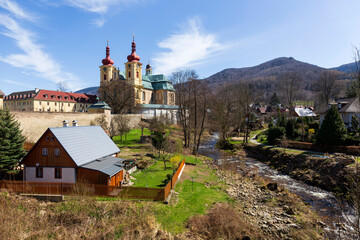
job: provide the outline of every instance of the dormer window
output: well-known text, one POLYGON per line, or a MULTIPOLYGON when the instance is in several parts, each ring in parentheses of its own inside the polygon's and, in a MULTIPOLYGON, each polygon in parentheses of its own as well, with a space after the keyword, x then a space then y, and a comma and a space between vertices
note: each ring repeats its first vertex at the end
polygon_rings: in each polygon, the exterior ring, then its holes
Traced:
POLYGON ((51 95, 52 100, 54 98, 56 97, 53 95, 51 95))
POLYGON ((44 98, 48 98, 48 95, 46 94, 42 96, 44 96, 44 98))

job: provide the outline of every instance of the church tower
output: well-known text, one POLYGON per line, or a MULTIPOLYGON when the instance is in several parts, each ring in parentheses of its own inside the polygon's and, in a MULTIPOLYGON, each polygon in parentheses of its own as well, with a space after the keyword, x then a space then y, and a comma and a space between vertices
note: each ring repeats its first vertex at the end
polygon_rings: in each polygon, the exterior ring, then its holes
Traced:
POLYGON ((133 36, 132 49, 132 53, 126 57, 128 61, 129 62, 125 63, 125 68, 126 82, 129 84, 134 86, 135 95, 136 103, 141 103, 140 96, 142 96, 142 87, 143 89, 142 80, 142 63, 138 62, 140 61, 140 57, 136 54, 136 43, 134 42, 134 38, 133 36))
POLYGON ((152 68, 149 62, 146 66, 146 75, 152 75, 152 68))
POLYGON ((113 66, 114 62, 110 57, 110 47, 108 46, 108 42, 107 40, 106 55, 106 59, 105 57, 102 61, 102 64, 104 65, 100 66, 100 85, 101 85, 106 82, 109 82, 114 79, 115 80, 117 76, 117 69, 113 66))

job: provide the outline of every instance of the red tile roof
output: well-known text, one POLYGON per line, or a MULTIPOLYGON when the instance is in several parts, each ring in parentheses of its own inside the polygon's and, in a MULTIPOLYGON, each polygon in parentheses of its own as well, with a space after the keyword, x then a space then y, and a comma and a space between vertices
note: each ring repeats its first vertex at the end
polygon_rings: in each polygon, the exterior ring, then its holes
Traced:
POLYGON ((65 92, 49 90, 39 90, 39 92, 35 94, 35 91, 28 91, 12 93, 4 98, 6 99, 4 100, 22 99, 27 98, 32 98, 38 100, 53 101, 70 102, 74 103, 78 102, 85 103, 95 103, 96 101, 96 95, 92 95, 76 93, 65 92))

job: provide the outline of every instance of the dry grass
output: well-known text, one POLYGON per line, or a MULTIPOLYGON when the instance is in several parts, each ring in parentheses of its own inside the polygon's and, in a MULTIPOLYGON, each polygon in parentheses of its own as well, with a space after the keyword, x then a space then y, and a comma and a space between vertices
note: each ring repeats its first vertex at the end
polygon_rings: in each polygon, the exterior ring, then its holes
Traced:
POLYGON ((26 198, 4 192, 0 194, 0 239, 106 239, 152 239, 157 238, 172 239, 170 235, 159 229, 154 217, 151 213, 149 204, 136 205, 138 204, 123 201, 103 202, 97 202, 93 198, 85 197, 72 197, 61 203, 54 203, 40 202, 34 199, 26 198))
POLYGON ((189 233, 192 238, 201 239, 241 239, 246 236, 251 236, 251 239, 263 239, 260 233, 261 231, 254 226, 249 223, 240 211, 239 211, 233 206, 229 204, 224 203, 220 203, 215 205, 206 215, 200 215, 190 218, 188 222, 189 233))

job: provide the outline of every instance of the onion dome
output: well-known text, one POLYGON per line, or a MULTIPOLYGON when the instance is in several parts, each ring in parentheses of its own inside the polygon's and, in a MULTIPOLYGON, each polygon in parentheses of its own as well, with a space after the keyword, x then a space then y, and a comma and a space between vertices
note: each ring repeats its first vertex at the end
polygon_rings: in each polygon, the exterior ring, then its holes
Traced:
POLYGON ((103 65, 108 65, 112 66, 114 63, 114 62, 110 57, 110 47, 108 46, 108 42, 107 40, 106 55, 106 59, 105 57, 102 61, 103 65))
POLYGON ((136 42, 135 44, 134 39, 133 37, 132 48, 132 52, 131 54, 127 56, 128 62, 138 62, 140 61, 140 57, 136 54, 136 42))

